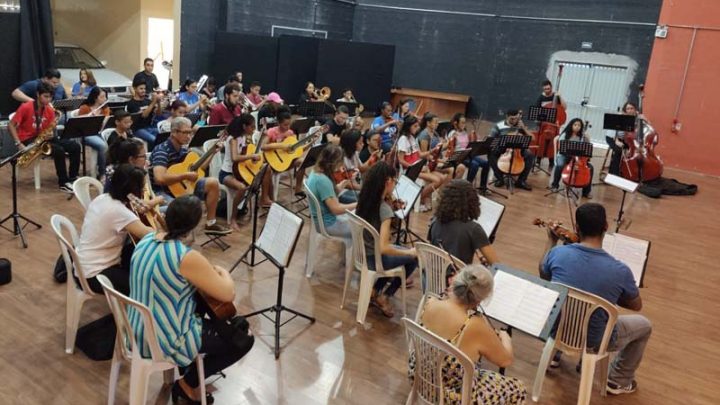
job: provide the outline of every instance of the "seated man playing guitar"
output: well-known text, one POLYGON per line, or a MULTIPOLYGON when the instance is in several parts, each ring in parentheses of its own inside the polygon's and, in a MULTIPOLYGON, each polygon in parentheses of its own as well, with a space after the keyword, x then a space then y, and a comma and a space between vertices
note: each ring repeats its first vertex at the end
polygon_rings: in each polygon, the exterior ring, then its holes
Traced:
MULTIPOLYGON (((207 209, 206 217, 207 219, 204 232, 208 234, 223 235, 233 232, 227 227, 216 223, 216 210, 220 194, 218 178, 200 177, 196 171, 190 171, 179 174, 168 173, 168 168, 174 164, 182 162, 188 153, 187 146, 190 142, 193 132, 191 121, 184 117, 177 117, 172 120, 170 137, 164 142, 157 145, 153 150, 150 163, 151 167, 150 174, 153 188, 157 194, 164 197, 167 202, 172 201, 173 197, 168 190, 168 186, 185 181, 190 182, 196 182, 193 194, 205 201, 207 209)), ((206 169, 211 159, 207 159, 205 163, 197 169, 206 169)), ((219 142, 217 146, 223 146, 219 142)))

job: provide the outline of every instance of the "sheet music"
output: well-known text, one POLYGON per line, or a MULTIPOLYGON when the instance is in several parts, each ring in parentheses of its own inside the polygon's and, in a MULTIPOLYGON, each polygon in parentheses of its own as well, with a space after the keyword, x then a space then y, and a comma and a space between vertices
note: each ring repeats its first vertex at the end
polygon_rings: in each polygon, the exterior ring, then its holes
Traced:
POLYGON ((393 193, 393 197, 403 200, 406 204, 404 208, 395 211, 395 215, 400 218, 406 218, 410 213, 417 198, 421 191, 421 186, 411 180, 407 177, 403 175, 400 178, 393 193))
POLYGON ((639 183, 634 182, 618 176, 610 174, 607 174, 605 178, 604 177, 604 182, 608 184, 629 192, 634 193, 639 185, 639 183))
POLYGON ((482 304, 486 314, 497 320, 534 336, 540 336, 550 314, 559 296, 559 292, 500 270, 494 276, 494 291, 491 297, 482 304))
POLYGON ((268 213, 266 222, 258 239, 256 245, 282 265, 286 267, 288 266, 293 247, 302 227, 303 222, 301 218, 277 204, 273 203, 268 213))
POLYGON ((606 234, 603 243, 603 249, 611 255, 628 266, 633 274, 637 286, 639 286, 642 278, 649 249, 649 241, 639 239, 620 234, 606 234))
POLYGON ((501 218, 505 208, 505 206, 487 198, 480 196, 480 217, 475 220, 478 224, 480 224, 488 237, 490 237, 497 226, 501 218))

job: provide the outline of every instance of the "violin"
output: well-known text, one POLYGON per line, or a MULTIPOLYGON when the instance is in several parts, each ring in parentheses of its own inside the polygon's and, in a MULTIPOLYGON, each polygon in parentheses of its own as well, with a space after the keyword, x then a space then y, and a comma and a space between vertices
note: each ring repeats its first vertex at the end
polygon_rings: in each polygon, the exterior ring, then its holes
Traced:
POLYGON ((395 197, 391 195, 388 195, 386 199, 386 203, 388 203, 394 211, 400 210, 405 208, 406 204, 407 203, 403 200, 395 197))
POLYGON ((548 228, 551 232, 566 243, 577 243, 579 239, 578 235, 573 231, 562 226, 561 227, 562 223, 557 221, 552 220, 544 221, 538 218, 533 220, 533 225, 540 227, 544 227, 548 228))
POLYGON ((451 137, 446 146, 445 159, 450 159, 452 156, 454 154, 457 142, 457 136, 455 135, 451 137))
POLYGON ((383 154, 381 148, 376 151, 371 153, 371 154, 367 161, 367 165, 370 166, 374 165, 376 163, 381 159, 383 154))
POLYGON ((438 144, 436 147, 431 150, 427 165, 430 172, 434 171, 437 167, 439 160, 442 145, 438 144))
POLYGON ((344 167, 342 167, 333 173, 333 178, 336 184, 341 182, 345 180, 352 181, 352 179, 356 178, 359 171, 356 169, 348 170, 344 167))

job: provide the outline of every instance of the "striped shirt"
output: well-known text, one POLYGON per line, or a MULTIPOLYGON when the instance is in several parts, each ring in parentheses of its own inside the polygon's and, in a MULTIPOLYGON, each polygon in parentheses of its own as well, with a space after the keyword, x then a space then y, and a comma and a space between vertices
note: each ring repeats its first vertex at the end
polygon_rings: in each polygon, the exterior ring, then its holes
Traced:
MULTIPOLYGON (((201 348, 202 320, 195 314, 196 303, 194 297, 196 289, 179 273, 180 263, 190 249, 177 240, 167 241, 156 240, 154 232, 145 236, 137 245, 131 260, 130 297, 148 307, 154 317, 157 336, 162 352, 180 366, 186 366, 192 363, 201 348)), ((141 314, 131 307, 128 312, 130 324, 135 334, 135 339, 142 348, 141 355, 146 358, 151 358, 150 348, 145 340, 144 327, 141 314)))
POLYGON ((157 166, 168 168, 172 165, 183 161, 186 156, 189 152, 188 148, 183 146, 177 150, 170 139, 167 140, 155 146, 152 152, 151 157, 149 173, 150 179, 153 189, 156 193, 161 192, 166 190, 166 188, 155 183, 153 168, 157 166))

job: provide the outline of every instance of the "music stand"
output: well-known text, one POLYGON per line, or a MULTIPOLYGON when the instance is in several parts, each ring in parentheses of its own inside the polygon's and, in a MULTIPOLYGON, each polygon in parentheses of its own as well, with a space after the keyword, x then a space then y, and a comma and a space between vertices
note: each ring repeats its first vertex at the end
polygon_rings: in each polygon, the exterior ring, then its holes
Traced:
MULTIPOLYGON (((498 138, 486 138, 485 140, 479 141, 474 141, 469 143, 467 147, 471 149, 470 158, 477 156, 489 155, 492 150, 496 147, 498 138)), ((508 196, 496 190, 492 189, 486 187, 486 191, 491 193, 496 194, 508 200, 508 196)))
POLYGON ((421 159, 413 164, 408 168, 406 170, 404 174, 408 178, 413 181, 416 181, 423 168, 427 162, 427 160, 425 159, 421 159))
MULTIPOLYGON (((572 184, 574 179, 575 173, 576 157, 585 157, 591 159, 593 155, 593 144, 590 142, 582 142, 566 140, 560 140, 558 143, 558 153, 568 157, 570 159, 571 169, 570 178, 567 183, 572 184)), ((578 197, 577 193, 569 186, 565 185, 563 189, 559 189, 545 194, 546 197, 564 190, 566 193, 566 197, 569 198, 571 193, 572 193, 576 201, 578 197)))
POLYGON ((529 106, 528 120, 531 121, 545 122, 552 123, 556 123, 557 108, 542 107, 534 106, 529 106))
POLYGON ((307 117, 315 118, 318 117, 322 117, 326 114, 330 113, 327 102, 321 101, 304 101, 299 104, 297 108, 298 114, 307 117))
POLYGON ((221 130, 225 129, 226 125, 209 125, 198 128, 189 145, 190 148, 195 147, 202 148, 205 141, 218 138, 218 134, 221 130))
POLYGON ((348 110, 349 112, 348 116, 352 117, 357 115, 357 109, 359 105, 357 102, 348 102, 336 101, 334 104, 336 109, 341 106, 345 106, 348 110))
POLYGON ((307 118, 300 118, 293 121, 291 125, 293 132, 299 135, 307 134, 309 130, 314 124, 315 119, 307 118))
POLYGON ((54 109, 61 111, 65 114, 69 111, 75 110, 79 108, 85 100, 85 98, 70 98, 68 99, 56 100, 51 103, 54 109))
POLYGON ((399 199, 404 199, 406 204, 404 208, 395 211, 395 216, 400 219, 396 232, 396 244, 400 244, 400 240, 404 238, 404 243, 408 243, 408 237, 409 235, 415 238, 410 240, 410 244, 416 241, 425 241, 422 237, 410 230, 409 225, 410 217, 413 208, 422 191, 422 187, 415 182, 415 180, 405 175, 401 175, 392 193, 399 199), (403 192, 399 193, 397 188, 401 188, 403 192), (403 229, 402 222, 406 223, 403 229))
MULTIPOLYGON (((491 146, 494 150, 499 150, 512 149, 510 164, 510 171, 512 171, 512 167, 514 163, 515 153, 513 152, 517 149, 523 150, 528 148, 533 137, 526 135, 514 134, 516 135, 501 135, 494 138, 497 139, 491 146)), ((513 175, 507 172, 506 186, 510 194, 514 194, 514 188, 513 175)))
POLYGON ((442 168, 452 168, 452 177, 454 178, 457 166, 467 160, 472 150, 470 147, 465 149, 458 149, 454 150, 452 155, 448 158, 442 166, 442 168))
POLYGON ((68 119, 62 134, 62 138, 67 139, 80 138, 81 142, 81 146, 82 166, 83 176, 87 176, 86 166, 85 137, 95 135, 99 135, 106 117, 102 115, 98 116, 93 116, 77 117, 68 119))
MULTIPOLYGON (((296 173, 303 170, 314 166, 320 153, 328 144, 322 144, 311 147, 304 158, 300 167, 296 171, 296 173)), ((301 208, 293 213, 298 214, 305 216, 310 219, 310 216, 304 212, 309 208, 307 204, 303 204, 302 208, 301 208)), ((307 198, 305 197, 297 197, 291 204, 297 204, 301 202, 307 198)), ((292 188, 292 185, 289 186, 292 188)))
MULTIPOLYGON (((623 191, 623 195, 617 218, 616 219, 616 228, 615 232, 618 233, 623 222, 624 206, 625 201, 627 192, 633 193, 638 189, 639 183, 634 182, 630 180, 622 178, 622 177, 610 174, 608 174, 603 181, 608 184, 617 187, 623 191)), ((629 222, 626 228, 629 227, 630 223, 629 222)))
POLYGON ((265 162, 256 174, 252 182, 246 191, 244 199, 246 201, 252 199, 253 212, 252 229, 252 240, 250 245, 239 259, 234 264, 229 271, 231 272, 242 262, 252 268, 268 260, 267 258, 266 258, 259 262, 255 263, 255 255, 257 235, 257 223, 259 208, 259 196, 262 184, 262 180, 270 166, 265 162), (250 254, 250 260, 248 263, 247 258, 248 254, 250 254))
POLYGON ((2 167, 9 163, 11 164, 12 188, 12 212, 0 221, 0 227, 12 232, 14 236, 20 236, 23 248, 27 248, 28 245, 23 232, 24 228, 30 223, 39 229, 43 227, 42 226, 19 213, 17 205, 17 175, 16 170, 17 160, 26 153, 31 151, 39 145, 35 143, 31 143, 30 145, 17 151, 12 155, 0 161, 0 167, 2 167), (13 230, 7 227, 3 224, 10 220, 11 218, 13 222, 13 230), (20 221, 22 218, 26 223, 21 226, 20 221))
POLYGON ((615 114, 605 113, 603 119, 603 129, 619 131, 630 132, 635 130, 635 125, 636 117, 631 115, 619 114, 615 114))

